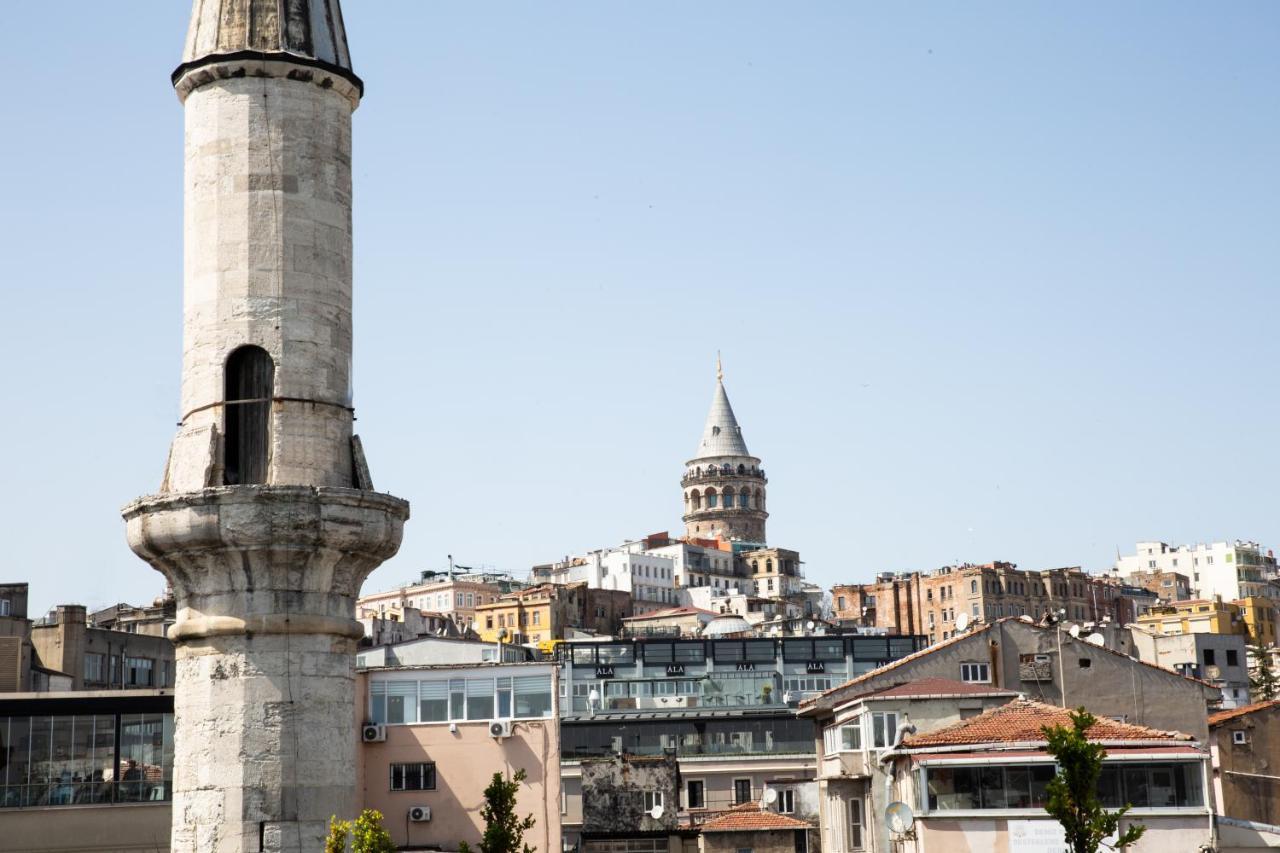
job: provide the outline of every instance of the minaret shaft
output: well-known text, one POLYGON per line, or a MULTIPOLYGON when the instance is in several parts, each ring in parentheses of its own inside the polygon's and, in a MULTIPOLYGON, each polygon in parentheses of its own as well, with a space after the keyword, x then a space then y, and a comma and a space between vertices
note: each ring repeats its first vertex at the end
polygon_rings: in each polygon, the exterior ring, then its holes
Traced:
POLYGON ((124 510, 130 547, 168 579, 177 598, 178 618, 170 633, 177 646, 172 852, 248 853, 322 849, 330 816, 355 816, 354 773, 358 733, 354 703, 355 601, 366 575, 398 550, 409 504, 373 490, 352 425, 351 119, 363 86, 351 71, 338 0, 195 0, 186 53, 173 79, 185 109, 184 320, 181 419, 158 495, 137 499, 124 510))

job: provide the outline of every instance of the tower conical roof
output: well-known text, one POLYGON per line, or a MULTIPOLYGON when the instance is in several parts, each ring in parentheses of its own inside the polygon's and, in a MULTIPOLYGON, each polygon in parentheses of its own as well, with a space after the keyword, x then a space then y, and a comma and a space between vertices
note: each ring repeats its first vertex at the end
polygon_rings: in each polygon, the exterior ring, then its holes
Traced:
POLYGON ((707 417, 702 438, 694 458, 729 456, 750 457, 749 453, 723 384, 723 374, 717 359, 717 383, 710 411, 707 417))
POLYGON ((220 57, 249 53, 257 53, 331 68, 359 83, 352 70, 345 29, 339 0, 193 0, 193 7, 181 65, 175 75, 220 57))

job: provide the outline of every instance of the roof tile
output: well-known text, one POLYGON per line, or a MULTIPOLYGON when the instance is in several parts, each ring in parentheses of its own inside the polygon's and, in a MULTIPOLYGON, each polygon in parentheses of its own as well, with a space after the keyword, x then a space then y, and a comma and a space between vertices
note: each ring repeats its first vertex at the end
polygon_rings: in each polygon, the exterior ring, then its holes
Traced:
POLYGON ((735 832, 806 829, 812 827, 809 823, 778 813, 760 809, 759 803, 749 802, 737 806, 702 824, 701 832, 735 832))
MULTIPOLYGON (((1012 743, 1038 743, 1046 741, 1041 727, 1058 725, 1069 726, 1071 709, 1049 705, 1027 699, 1017 699, 973 718, 923 734, 905 738, 903 744, 907 748, 1012 743)), ((1099 718, 1087 733, 1090 740, 1111 741, 1143 741, 1162 740, 1172 742, 1194 740, 1190 735, 1153 729, 1147 727, 1099 718)))
POLYGON ((1276 708, 1280 708, 1280 698, 1267 701, 1259 702, 1211 714, 1208 718, 1208 724, 1212 727, 1259 711, 1276 708))

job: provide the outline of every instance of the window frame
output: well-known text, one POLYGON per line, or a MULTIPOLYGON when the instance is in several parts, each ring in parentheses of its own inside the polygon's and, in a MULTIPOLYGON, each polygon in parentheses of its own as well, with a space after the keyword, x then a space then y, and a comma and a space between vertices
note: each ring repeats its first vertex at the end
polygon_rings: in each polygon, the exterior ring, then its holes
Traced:
POLYGON ((972 661, 962 661, 960 665, 960 680, 965 683, 976 684, 991 684, 990 664, 988 662, 972 661), (980 677, 969 677, 975 675, 980 677))
POLYGON ((389 782, 389 791, 398 793, 406 792, 433 791, 437 789, 438 780, 435 762, 393 762, 388 765, 389 782), (411 767, 416 768, 419 781, 419 787, 408 787, 405 782, 409 779, 407 769, 411 767), (400 772, 400 787, 396 787, 396 781, 397 767, 400 772), (429 778, 430 785, 426 784, 429 778))

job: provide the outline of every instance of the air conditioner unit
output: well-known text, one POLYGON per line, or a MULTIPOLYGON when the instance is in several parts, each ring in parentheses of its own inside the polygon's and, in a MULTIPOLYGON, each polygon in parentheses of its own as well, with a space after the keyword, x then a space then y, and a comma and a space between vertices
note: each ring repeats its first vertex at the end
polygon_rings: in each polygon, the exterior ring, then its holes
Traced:
POLYGON ((506 738, 512 735, 512 720, 492 720, 489 724, 489 734, 494 738, 506 738))
POLYGON ((386 725, 370 723, 362 726, 361 738, 364 743, 382 742, 386 741, 386 725))
POLYGON ((422 805, 411 807, 408 811, 408 820, 412 822, 429 822, 431 819, 431 810, 429 806, 422 805))

